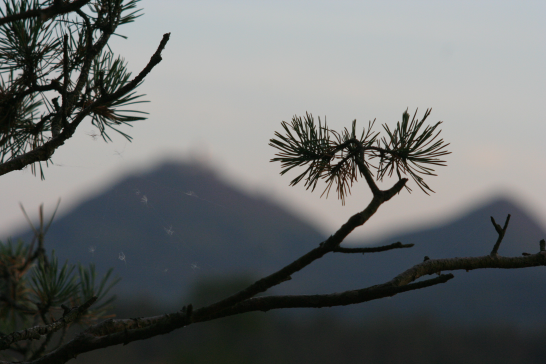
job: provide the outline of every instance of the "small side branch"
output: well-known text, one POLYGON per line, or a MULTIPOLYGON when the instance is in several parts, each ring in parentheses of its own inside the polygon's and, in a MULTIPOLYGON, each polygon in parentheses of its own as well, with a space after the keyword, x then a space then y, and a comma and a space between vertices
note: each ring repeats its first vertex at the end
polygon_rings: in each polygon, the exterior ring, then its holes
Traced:
POLYGON ((149 62, 143 70, 132 80, 115 92, 111 94, 103 95, 89 107, 89 109, 98 106, 95 104, 104 104, 115 100, 125 95, 130 92, 138 86, 157 64, 159 64, 162 60, 161 54, 170 38, 170 33, 165 33, 162 38, 161 42, 156 51, 151 57, 149 62))
POLYGON ((500 227, 496 222, 492 216, 491 215, 491 220, 494 227, 498 234, 498 238, 490 254, 490 256, 494 257, 498 256, 498 250, 503 239, 505 235, 511 215, 509 213, 508 215, 503 228, 500 227))
POLYGON ((297 295, 257 297, 246 300, 215 315, 206 318, 206 321, 228 316, 255 311, 268 311, 274 309, 299 308, 319 308, 343 306, 361 303, 392 296, 405 292, 420 289, 447 282, 455 276, 452 274, 444 274, 437 277, 419 282, 397 287, 386 284, 379 285, 357 290, 354 290, 331 294, 309 295, 297 295))
POLYGON ((363 254, 368 253, 381 252, 395 249, 406 248, 410 248, 414 246, 414 244, 402 244, 401 242, 397 242, 389 245, 375 247, 359 248, 350 248, 338 247, 333 249, 333 252, 346 253, 361 253, 363 254))

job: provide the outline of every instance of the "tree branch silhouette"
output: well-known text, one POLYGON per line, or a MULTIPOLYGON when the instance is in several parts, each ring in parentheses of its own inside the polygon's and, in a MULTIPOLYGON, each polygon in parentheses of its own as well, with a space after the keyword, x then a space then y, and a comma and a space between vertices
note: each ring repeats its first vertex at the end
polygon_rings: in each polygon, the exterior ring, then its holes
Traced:
MULTIPOLYGON (((481 269, 519 269, 546 265, 546 241, 540 240, 538 253, 515 257, 503 257, 497 252, 509 226, 510 214, 502 228, 490 217, 498 237, 490 254, 477 257, 427 259, 404 270, 390 280, 369 287, 327 294, 257 296, 283 283, 329 253, 364 254, 410 248, 414 245, 399 242, 384 246, 349 248, 341 245, 355 229, 367 223, 382 205, 406 189, 410 178, 424 193, 434 192, 423 179, 435 175, 433 167, 446 166, 447 144, 439 138, 441 121, 431 125, 424 125, 432 110, 427 108, 421 120, 417 119, 417 109, 411 121, 407 108, 393 129, 383 124, 384 137, 373 131, 374 121, 357 134, 356 121, 340 132, 331 129, 308 113, 303 117, 294 116, 290 123, 281 122, 284 134, 277 132, 269 144, 278 151, 271 161, 281 163, 281 175, 301 166, 305 170, 289 182, 292 186, 301 182, 313 191, 320 182, 324 182, 326 197, 334 185, 342 204, 359 177, 363 177, 371 192, 371 199, 365 208, 352 216, 332 235, 299 258, 232 295, 195 309, 190 303, 178 311, 163 315, 126 319, 109 319, 96 323, 113 299, 105 297, 117 280, 110 280, 111 269, 100 282, 95 282, 94 264, 87 268, 78 266, 79 281, 74 274, 75 265, 59 264, 53 252, 49 258, 44 247, 44 236, 51 222, 44 228, 43 211, 40 207, 40 228, 33 228, 34 239, 28 247, 21 242, 0 244, 0 277, 3 281, 0 304, 5 312, 14 312, 35 322, 34 326, 21 330, 11 328, 8 334, 0 334, 0 350, 13 350, 25 358, 18 363, 51 364, 64 363, 86 352, 147 339, 191 325, 249 312, 296 308, 320 308, 359 304, 445 283, 455 278, 453 271, 481 269), (57 348, 50 348, 54 332, 66 332, 68 325, 85 321, 90 325, 65 344, 63 334, 57 348), (390 188, 380 189, 385 177, 398 178, 390 188), (64 310, 62 317, 54 319, 52 308, 64 310), (19 344, 22 340, 29 345, 25 348, 19 344)), ((142 102, 134 92, 160 61, 171 33, 166 33, 148 63, 133 79, 123 60, 112 53, 107 45, 119 26, 133 21, 141 15, 135 9, 137 0, 98 0, 52 1, 6 0, 0 23, 0 76, 4 77, 0 86, 0 176, 39 163, 42 176, 41 162, 48 162, 57 149, 72 137, 85 118, 89 117, 105 141, 111 140, 106 131, 112 129, 129 140, 130 136, 118 129, 119 125, 143 119, 139 110, 120 110, 119 107, 142 102), (44 96, 48 92, 54 93, 56 97, 44 96)))

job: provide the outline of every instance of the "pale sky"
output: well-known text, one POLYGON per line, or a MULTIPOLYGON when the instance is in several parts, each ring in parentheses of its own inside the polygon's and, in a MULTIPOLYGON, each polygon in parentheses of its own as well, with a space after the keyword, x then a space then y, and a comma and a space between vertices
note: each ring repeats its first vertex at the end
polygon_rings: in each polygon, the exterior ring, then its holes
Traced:
MULTIPOLYGON (((443 121, 441 135, 449 144, 448 167, 437 168, 438 176, 425 180, 437 192, 428 197, 411 182, 413 194, 403 193, 386 204, 354 237, 366 238, 407 229, 415 229, 445 220, 496 195, 510 195, 521 201, 546 227, 546 115, 546 30, 545 1, 244 1, 189 1, 143 0, 144 16, 118 31, 130 38, 112 41, 112 49, 125 57, 135 75, 145 66, 165 32, 171 32, 171 39, 163 53, 163 61, 154 69, 140 89, 151 102, 138 107, 150 113, 149 119, 124 130, 135 138, 131 144, 116 136, 110 145, 89 136, 93 129, 89 121, 80 126, 79 133, 52 156, 57 165, 46 169, 46 181, 32 176, 30 171, 14 172, 0 178, 3 199, 0 208, 2 238, 16 230, 25 222, 17 204, 21 202, 34 217, 42 201, 50 212, 60 196, 62 214, 126 175, 153 167, 165 159, 199 158, 219 170, 220 176, 252 193, 268 196, 318 226, 325 234, 331 234, 354 213, 365 208, 371 196, 364 181, 354 187, 345 207, 333 196, 320 198, 321 191, 311 192, 287 186, 295 174, 280 177, 280 164, 269 162, 276 150, 267 145, 282 121, 307 112, 326 118, 330 127, 339 130, 350 125, 353 118, 361 128, 376 117, 376 131, 384 122, 394 126, 406 108, 422 115, 426 108, 433 107, 430 122, 443 121)), ((388 188, 396 181, 390 180, 381 186, 388 188)))

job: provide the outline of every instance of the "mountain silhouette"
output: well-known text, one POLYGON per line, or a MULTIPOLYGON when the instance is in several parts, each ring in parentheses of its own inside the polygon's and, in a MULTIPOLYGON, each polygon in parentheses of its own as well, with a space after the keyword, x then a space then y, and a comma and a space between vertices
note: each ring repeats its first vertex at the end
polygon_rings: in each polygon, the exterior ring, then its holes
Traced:
MULTIPOLYGON (((114 267, 115 273, 123 278, 116 288, 120 294, 149 294, 166 301, 178 300, 195 280, 204 276, 245 275, 259 276, 287 264, 295 257, 304 253, 324 239, 310 224, 263 198, 249 196, 223 182, 209 169, 196 164, 165 163, 152 171, 127 177, 104 192, 84 202, 53 223, 46 237, 46 248, 55 250, 57 256, 72 263, 94 263, 101 272, 114 267)), ((31 235, 28 231, 24 236, 27 242, 31 235)))
MULTIPOLYGON (((73 263, 95 263, 99 271, 105 272, 111 266, 122 279, 115 291, 125 298, 147 294, 162 302, 180 302, 193 284, 204 278, 244 275, 256 278, 277 270, 316 246, 325 239, 313 226, 267 199, 251 196, 224 182, 211 170, 198 164, 169 162, 145 173, 125 178, 104 192, 90 199, 55 221, 46 237, 46 248, 55 250, 59 257, 73 263)), ((370 254, 328 254, 273 290, 277 293, 292 294, 330 293, 359 288, 384 282, 423 260, 424 256, 439 258, 488 255, 498 236, 489 220, 491 215, 503 226, 507 214, 511 214, 510 225, 498 253, 507 256, 519 256, 523 252, 534 253, 539 250, 539 240, 546 237, 546 233, 517 203, 505 198, 497 198, 441 226, 386 238, 377 245, 390 244, 398 241, 416 244, 413 248, 370 254)), ((485 320, 532 325, 546 321, 546 278, 544 267, 515 270, 493 270, 457 271, 453 280, 441 285, 355 306, 333 309, 348 315, 388 315, 427 314, 450 320, 477 322, 485 320)), ((28 242, 28 232, 22 235, 28 242)))
MULTIPOLYGON (((521 256, 522 252, 533 253, 539 252, 539 241, 546 237, 544 230, 517 203, 505 198, 497 198, 464 214, 448 223, 437 227, 386 238, 377 245, 385 245, 400 241, 405 244, 416 244, 413 248, 395 250, 381 253, 361 255, 330 255, 306 271, 302 278, 303 286, 315 291, 323 287, 332 288, 337 281, 337 291, 369 286, 387 281, 414 265, 423 261, 425 256, 432 258, 444 258, 481 256, 490 254, 498 236, 490 220, 491 215, 502 227, 508 214, 512 214, 506 234, 498 253, 503 256, 521 256), (321 281, 320 288, 312 283, 321 281)), ((526 326, 542 326, 546 319, 544 308, 546 304, 546 272, 544 266, 522 269, 490 269, 452 272, 456 277, 444 284, 422 290, 410 292, 387 299, 367 303, 361 307, 342 308, 336 310, 353 315, 372 315, 383 314, 392 315, 423 314, 461 323, 480 323, 486 321, 497 323, 511 322, 526 326)), ((294 287, 293 293, 300 288, 294 287)))

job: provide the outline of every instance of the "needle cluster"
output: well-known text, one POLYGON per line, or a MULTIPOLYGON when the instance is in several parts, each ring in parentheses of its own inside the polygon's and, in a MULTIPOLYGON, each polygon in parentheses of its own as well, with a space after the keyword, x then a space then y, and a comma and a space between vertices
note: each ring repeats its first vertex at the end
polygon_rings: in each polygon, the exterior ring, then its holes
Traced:
POLYGON ((318 118, 318 125, 311 114, 307 113, 304 119, 295 115, 290 123, 282 122, 284 133, 275 132, 276 138, 271 139, 269 145, 279 150, 272 162, 280 162, 282 166, 281 176, 296 167, 305 167, 306 169, 291 181, 290 185, 295 185, 302 181, 307 189, 314 190, 320 180, 325 180, 326 187, 323 193, 329 194, 331 188, 335 185, 338 197, 344 203, 346 195, 350 193, 350 189, 359 176, 371 175, 380 182, 386 176, 391 176, 395 172, 400 180, 402 175, 410 176, 424 193, 434 192, 425 182, 422 176, 435 176, 433 166, 446 166, 445 161, 439 158, 451 153, 445 149, 448 145, 438 137, 441 131, 437 129, 441 121, 432 126, 423 125, 432 110, 428 109, 421 120, 416 119, 417 110, 411 121, 407 110, 403 113, 402 120, 392 130, 386 125, 382 125, 386 135, 381 137, 379 132, 372 132, 375 120, 357 135, 355 119, 350 129, 346 128, 340 132, 331 129, 318 118))
POLYGON ((0 243, 0 318, 0 348, 3 358, 34 360, 64 343, 70 326, 74 324, 90 325, 109 316, 115 296, 108 296, 110 290, 121 279, 112 277, 112 268, 99 280, 93 263, 88 267, 59 262, 54 251, 47 255, 44 248, 44 238, 53 220, 54 214, 48 224, 44 224, 43 207, 40 206, 40 226, 34 226, 25 214, 34 233, 34 238, 28 246, 20 240, 16 243, 9 241, 0 243))
POLYGON ((141 96, 135 93, 134 88, 114 98, 109 98, 129 83, 131 75, 123 58, 116 56, 107 44, 111 36, 118 35, 116 31, 119 26, 132 22, 141 15, 136 6, 137 0, 103 0, 91 1, 79 0, 75 2, 26 0, 4 0, 0 7, 0 14, 5 21, 0 22, 0 163, 8 162, 40 147, 61 134, 75 128, 82 117, 89 116, 105 141, 111 140, 107 132, 110 128, 129 140, 130 136, 118 128, 144 118, 143 112, 126 107, 142 101, 141 96), (21 15, 34 13, 40 15, 27 17, 21 15))

